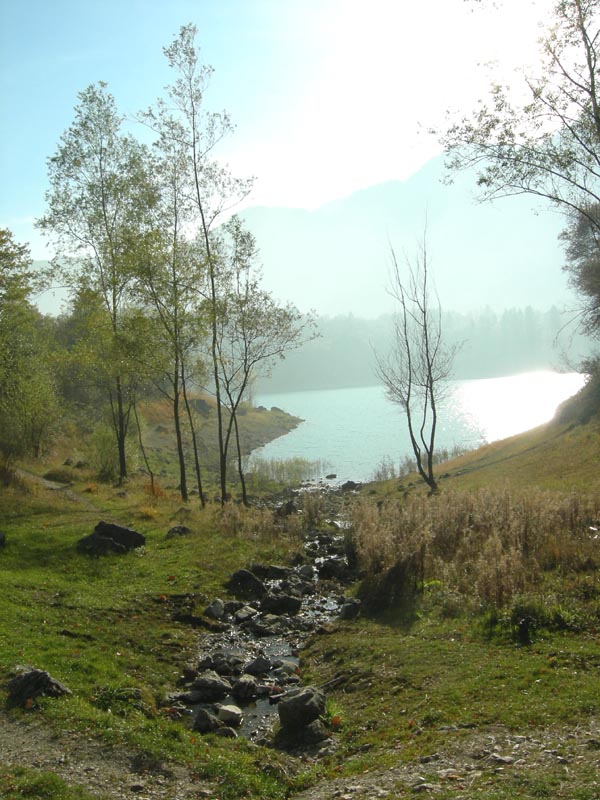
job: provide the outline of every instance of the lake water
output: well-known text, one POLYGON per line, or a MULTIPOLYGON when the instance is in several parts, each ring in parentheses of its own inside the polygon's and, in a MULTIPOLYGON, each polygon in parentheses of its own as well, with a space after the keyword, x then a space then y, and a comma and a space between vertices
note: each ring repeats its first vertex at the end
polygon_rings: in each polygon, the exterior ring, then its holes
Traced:
MULTIPOLYGON (((338 480, 366 481, 372 478, 375 471, 385 459, 397 465, 412 454, 404 416, 395 405, 386 399, 383 386, 256 395, 254 404, 268 407, 276 406, 304 420, 295 430, 254 452, 257 457, 269 459, 282 459, 301 457, 309 460, 326 462, 326 471, 336 473, 338 480)), ((475 448, 486 442, 502 439, 540 425, 552 418, 559 404, 577 392, 585 382, 585 376, 577 373, 563 373, 540 371, 500 378, 451 382, 448 395, 439 410, 436 448, 450 450, 454 447, 475 448)))

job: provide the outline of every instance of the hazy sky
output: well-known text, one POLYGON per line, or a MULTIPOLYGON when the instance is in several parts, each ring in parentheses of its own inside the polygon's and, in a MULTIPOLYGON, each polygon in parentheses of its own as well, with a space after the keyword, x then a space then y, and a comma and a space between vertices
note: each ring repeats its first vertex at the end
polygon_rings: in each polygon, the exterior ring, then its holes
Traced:
POLYGON ((151 104, 172 78, 161 48, 171 42, 182 24, 196 23, 204 59, 216 69, 207 101, 213 110, 228 109, 238 128, 220 152, 238 176, 257 176, 251 203, 313 208, 372 184, 408 177, 440 149, 436 141, 425 132, 429 125, 441 122, 447 108, 468 110, 489 84, 490 74, 483 63, 497 59, 502 75, 512 76, 517 65, 534 59, 537 24, 551 0, 419 0, 193 0, 0 0, 0 227, 10 227, 19 242, 30 242, 34 258, 50 256, 32 223, 43 213, 47 158, 53 154, 60 136, 72 121, 78 93, 97 80, 106 81, 122 112, 132 113, 151 104))

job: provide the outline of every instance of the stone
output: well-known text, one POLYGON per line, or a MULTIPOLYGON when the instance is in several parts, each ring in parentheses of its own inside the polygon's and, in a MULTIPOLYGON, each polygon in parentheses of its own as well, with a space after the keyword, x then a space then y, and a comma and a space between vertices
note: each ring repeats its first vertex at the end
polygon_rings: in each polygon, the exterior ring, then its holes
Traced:
POLYGON ((233 738, 233 739, 237 738, 237 733, 233 728, 229 726, 223 725, 224 726, 215 731, 216 735, 226 738, 233 738))
POLYGON ((361 601, 357 598, 346 598, 340 610, 339 617, 342 620, 351 620, 356 618, 360 611, 361 601))
POLYGON ((243 601, 235 600, 229 600, 224 602, 224 611, 225 615, 230 616, 234 615, 237 611, 244 607, 243 601))
POLYGON ((217 714, 219 720, 229 726, 238 727, 241 725, 243 716, 242 711, 238 706, 230 704, 219 706, 217 714))
POLYGON ((191 685, 192 693, 196 696, 203 698, 196 702, 210 702, 222 699, 231 691, 231 687, 230 683, 213 670, 206 670, 198 675, 191 685))
POLYGON ((210 605, 206 607, 204 611, 204 615, 210 618, 215 619, 221 619, 224 615, 225 611, 224 602, 220 598, 216 598, 210 605))
POLYGON ((214 733, 224 726, 224 723, 216 716, 207 710, 205 709, 199 709, 196 716, 193 727, 193 730, 204 734, 209 733, 214 733))
POLYGON ((325 708, 325 695, 319 688, 312 686, 289 690, 278 702, 278 713, 283 732, 296 733, 323 715, 325 708))
POLYGON ((320 719, 317 719, 300 729, 299 733, 299 737, 302 743, 308 745, 317 744, 329 738, 329 735, 324 724, 320 719))
POLYGON ((344 492, 352 491, 356 491, 360 486, 360 484, 355 482, 351 480, 348 480, 341 486, 341 490, 344 492))
POLYGON ((21 671, 7 684, 9 705, 27 706, 32 701, 41 696, 59 697, 63 695, 70 695, 71 691, 47 672, 42 670, 30 667, 21 671))
POLYGON ((286 593, 268 593, 262 600, 260 606, 260 611, 277 615, 296 615, 300 610, 302 603, 302 599, 286 593))
POLYGON ((78 551, 88 555, 97 556, 112 552, 121 554, 142 546, 147 542, 145 536, 132 529, 117 524, 101 521, 96 526, 92 534, 79 540, 77 544, 78 551))
POLYGON ((245 569, 240 569, 232 574, 227 584, 226 588, 234 594, 237 598, 250 599, 259 599, 263 597, 268 593, 265 585, 252 571, 245 569))
POLYGON ((241 674, 244 659, 237 653, 231 652, 216 651, 212 656, 213 665, 212 669, 222 676, 229 676, 233 674, 241 674))
POLYGON ((175 525, 167 531, 166 538, 168 539, 182 536, 186 536, 192 534, 192 530, 188 527, 184 525, 175 525))
POLYGON ((232 692, 233 697, 240 702, 247 702, 253 700, 258 694, 258 684, 256 678, 248 673, 241 676, 238 680, 233 683, 232 692))
POLYGON ((251 606, 245 605, 234 613, 234 622, 237 624, 241 624, 252 618, 257 615, 258 611, 251 606))
POLYGON ((244 671, 246 673, 255 676, 260 676, 269 672, 272 665, 270 658, 264 655, 260 655, 245 666, 244 671))

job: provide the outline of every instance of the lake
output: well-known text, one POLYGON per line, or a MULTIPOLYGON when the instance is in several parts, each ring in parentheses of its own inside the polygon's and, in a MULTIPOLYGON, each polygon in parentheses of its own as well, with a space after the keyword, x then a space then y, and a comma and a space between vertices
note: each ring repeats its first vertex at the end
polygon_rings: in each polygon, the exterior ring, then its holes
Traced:
MULTIPOLYGON (((295 430, 255 451, 254 455, 266 459, 282 459, 301 457, 309 460, 326 462, 326 471, 336 473, 338 480, 368 481, 383 461, 392 461, 396 466, 412 453, 404 416, 394 404, 387 400, 382 385, 358 388, 267 394, 258 394, 254 399, 255 405, 276 406, 304 420, 295 430)), ((450 382, 448 394, 439 409, 436 449, 472 448, 519 433, 549 421, 560 403, 577 392, 585 383, 585 376, 578 373, 559 373, 551 371, 539 371, 499 378, 450 382)))

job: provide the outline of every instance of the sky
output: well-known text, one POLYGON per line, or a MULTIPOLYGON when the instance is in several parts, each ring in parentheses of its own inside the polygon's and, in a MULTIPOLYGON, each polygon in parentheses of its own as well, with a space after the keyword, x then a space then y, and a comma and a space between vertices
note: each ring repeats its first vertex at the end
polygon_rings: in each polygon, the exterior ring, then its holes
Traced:
POLYGON ((91 0, 0 0, 0 226, 10 228, 17 241, 29 244, 33 258, 47 258, 53 254, 34 227, 34 220, 43 214, 47 159, 55 153, 60 136, 72 122, 78 93, 97 80, 106 81, 122 112, 130 115, 152 104, 172 78, 162 49, 173 40, 182 24, 196 23, 203 60, 215 68, 206 103, 213 110, 227 109, 236 125, 235 133, 223 143, 220 154, 237 176, 255 176, 255 187, 248 204, 313 209, 363 188, 389 180, 407 178, 441 150, 437 139, 426 131, 433 125, 442 125, 446 111, 469 111, 490 84, 489 62, 496 61, 495 74, 512 81, 517 66, 534 60, 539 22, 551 0, 368 0, 91 0))

